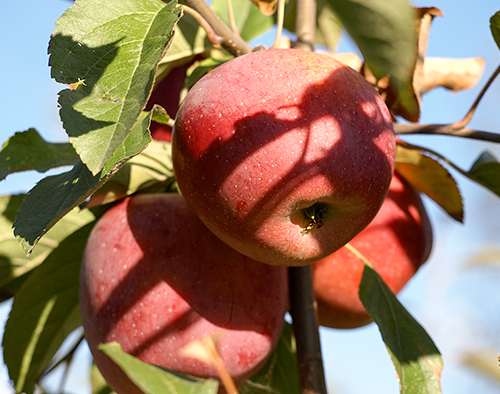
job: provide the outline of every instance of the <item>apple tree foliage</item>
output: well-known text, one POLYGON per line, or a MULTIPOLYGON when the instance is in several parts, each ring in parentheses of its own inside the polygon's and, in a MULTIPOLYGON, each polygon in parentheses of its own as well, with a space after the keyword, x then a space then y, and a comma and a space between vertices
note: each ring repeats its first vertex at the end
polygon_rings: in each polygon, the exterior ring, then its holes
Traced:
MULTIPOLYGON (((275 6, 274 2, 242 0, 232 0, 232 8, 238 10, 233 21, 228 17, 231 13, 226 0, 213 0, 209 6, 201 0, 188 0, 189 9, 177 1, 143 0, 77 0, 57 22, 49 44, 49 62, 52 78, 66 86, 59 94, 60 118, 68 136, 67 143, 48 143, 33 129, 16 133, 4 143, 0 155, 0 180, 17 172, 32 170, 43 172, 58 167, 71 168, 59 174, 45 177, 25 195, 0 196, 0 301, 14 299, 2 342, 5 362, 16 392, 33 393, 41 379, 62 363, 70 363, 75 349, 82 341, 78 294, 79 265, 89 232, 108 204, 135 192, 175 190, 169 143, 152 140, 149 130, 151 122, 170 123, 169 114, 159 106, 144 110, 155 84, 174 68, 200 54, 205 58, 190 66, 185 81, 186 89, 204 74, 223 62, 253 49, 247 42, 255 42, 276 24, 282 23, 292 37, 298 37, 301 0, 288 0, 284 8, 283 21, 269 9, 275 6), (72 331, 78 334, 73 345, 59 349, 72 331), (232 23, 239 32, 234 42, 234 31, 228 28, 232 23)), ((404 0, 317 0, 315 44, 334 53, 342 29, 351 36, 363 57, 362 74, 379 89, 394 115, 410 121, 406 129, 395 123, 395 133, 436 133, 498 141, 494 134, 469 130, 462 124, 424 126, 418 123, 422 90, 422 66, 430 20, 441 12, 434 8, 415 10, 404 0)), ((401 304, 367 261, 359 295, 377 325, 397 372, 402 393, 441 393, 440 377, 443 366, 439 351, 427 333, 401 304)), ((500 162, 489 152, 482 152, 470 169, 462 169, 430 148, 412 145, 398 138, 396 169, 419 191, 426 194, 454 219, 463 221, 463 205, 459 190, 449 171, 449 167, 500 196, 500 162)), ((123 353, 117 343, 101 346, 145 393, 217 393, 217 380, 201 380, 160 369, 123 353)), ((299 393, 301 385, 298 370, 297 343, 301 341, 288 323, 269 362, 240 389, 240 393, 299 393)), ((500 12, 491 17, 491 30, 495 41, 500 48, 500 12)), ((95 392, 106 388, 103 380, 94 369, 91 374, 95 392)))

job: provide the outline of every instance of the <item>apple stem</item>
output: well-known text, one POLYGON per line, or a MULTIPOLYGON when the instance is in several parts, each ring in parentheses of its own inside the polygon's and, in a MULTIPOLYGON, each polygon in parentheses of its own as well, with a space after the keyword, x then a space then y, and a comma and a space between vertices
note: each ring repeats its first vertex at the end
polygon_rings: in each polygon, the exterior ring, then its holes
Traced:
POLYGON ((301 393, 306 394, 325 394, 327 393, 317 318, 314 297, 311 266, 305 266, 303 267, 289 267, 290 299, 290 313, 292 318, 293 328, 297 346, 297 358, 301 393))

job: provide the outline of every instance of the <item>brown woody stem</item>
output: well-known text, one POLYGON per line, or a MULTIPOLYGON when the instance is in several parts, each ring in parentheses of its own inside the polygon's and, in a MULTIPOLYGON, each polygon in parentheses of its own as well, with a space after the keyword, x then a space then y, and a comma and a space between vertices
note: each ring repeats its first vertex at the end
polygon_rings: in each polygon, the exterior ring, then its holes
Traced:
POLYGON ((216 35, 221 36, 221 46, 235 56, 237 56, 252 52, 252 47, 236 34, 224 23, 207 3, 203 0, 184 0, 185 4, 199 13, 212 28, 216 35))
POLYGON ((454 129, 462 129, 470 122, 480 101, 492 83, 495 79, 500 73, 500 65, 492 75, 488 81, 479 94, 475 101, 466 115, 461 121, 456 122, 451 125, 454 129))
POLYGON ((297 345, 297 355, 300 384, 300 389, 302 394, 327 394, 318 327, 313 288, 312 279, 312 266, 306 266, 304 267, 289 267, 290 295, 290 312, 293 322, 293 329, 297 345))
POLYGON ((297 0, 296 25, 297 42, 295 46, 297 48, 312 51, 314 51, 315 45, 316 14, 316 0, 297 0))

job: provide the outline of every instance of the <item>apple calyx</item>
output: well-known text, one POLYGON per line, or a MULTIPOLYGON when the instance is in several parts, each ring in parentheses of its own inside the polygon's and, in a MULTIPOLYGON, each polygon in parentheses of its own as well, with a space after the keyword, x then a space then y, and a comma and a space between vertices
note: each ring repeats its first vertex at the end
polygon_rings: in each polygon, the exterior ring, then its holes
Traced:
POLYGON ((328 205, 324 203, 318 202, 306 208, 305 208, 300 211, 303 216, 304 220, 306 224, 302 226, 301 235, 306 235, 314 229, 320 229, 323 225, 323 220, 324 215, 328 209, 328 205))

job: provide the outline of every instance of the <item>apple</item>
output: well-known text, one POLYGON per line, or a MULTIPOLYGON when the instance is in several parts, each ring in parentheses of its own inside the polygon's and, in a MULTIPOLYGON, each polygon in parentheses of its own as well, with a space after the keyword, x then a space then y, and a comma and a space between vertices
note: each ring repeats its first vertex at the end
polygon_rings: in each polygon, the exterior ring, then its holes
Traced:
POLYGON ((296 266, 308 265, 334 252, 360 232, 374 217, 386 196, 394 168, 395 141, 390 114, 384 102, 372 86, 353 69, 326 55, 294 49, 269 49, 255 52, 232 59, 207 74, 192 87, 179 108, 173 131, 172 144, 173 165, 179 188, 189 204, 208 228, 231 247, 255 260, 273 265, 296 266))
MULTIPOLYGON (((392 180, 387 197, 374 220, 349 243, 372 263, 372 266, 396 295, 414 275, 422 264, 428 259, 433 243, 432 228, 420 195, 405 179, 395 172, 392 180)), ((354 328, 363 326, 371 322, 372 320, 359 299, 358 293, 364 267, 363 262, 347 249, 342 248, 331 255, 313 264, 313 282, 315 295, 317 302, 319 323, 323 326, 335 328, 354 328)))
MULTIPOLYGON (((154 104, 158 104, 164 108, 169 116, 175 117, 179 107, 181 91, 183 90, 187 69, 197 61, 205 58, 205 55, 198 55, 194 57, 184 61, 179 65, 171 69, 166 76, 157 82, 145 108, 146 111, 151 110, 154 104)), ((168 125, 152 121, 149 128, 153 139, 171 142, 172 128, 168 125)))
POLYGON ((111 387, 119 394, 135 394, 141 392, 110 359, 96 348, 100 343, 119 342, 124 351, 152 364, 179 372, 205 378, 217 375, 215 369, 200 361, 179 355, 179 349, 192 341, 214 333, 223 333, 219 345, 219 351, 228 371, 237 384, 241 384, 265 363, 280 335, 289 303, 287 269, 258 263, 228 247, 208 230, 189 207, 182 196, 177 194, 142 194, 123 200, 106 212, 99 220, 89 236, 82 263, 80 285, 81 316, 86 338, 96 364, 111 387))

